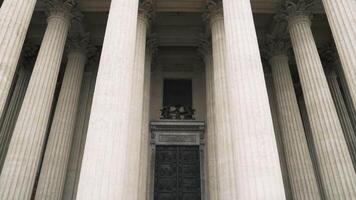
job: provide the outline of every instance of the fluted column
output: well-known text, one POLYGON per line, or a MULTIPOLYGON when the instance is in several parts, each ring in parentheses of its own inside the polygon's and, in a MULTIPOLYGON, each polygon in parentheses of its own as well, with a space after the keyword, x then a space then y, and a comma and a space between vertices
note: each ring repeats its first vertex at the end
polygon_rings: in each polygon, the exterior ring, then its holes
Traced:
POLYGON ((87 58, 86 51, 88 40, 87 35, 83 36, 79 33, 73 33, 70 38, 70 49, 68 55, 68 60, 59 96, 54 115, 47 143, 41 170, 35 198, 37 200, 54 199, 52 200, 61 199, 65 181, 67 165, 69 158, 75 125, 75 122, 79 98, 82 79, 87 58))
POLYGON ((26 91, 31 76, 31 72, 28 68, 24 67, 20 67, 22 68, 19 71, 18 76, 14 90, 14 91, 10 100, 10 103, 6 112, 3 123, 1 124, 0 131, 0 173, 6 157, 6 156, 9 144, 10 143, 15 124, 16 124, 17 118, 20 111, 21 107, 26 91))
POLYGON ((130 107, 129 126, 130 139, 128 144, 129 146, 128 156, 130 160, 127 167, 131 169, 129 171, 127 174, 128 177, 126 185, 127 194, 126 198, 131 199, 137 199, 139 192, 140 179, 139 175, 141 170, 140 161, 140 152, 143 147, 142 138, 143 107, 144 89, 145 69, 146 47, 146 41, 148 24, 148 20, 145 9, 141 3, 138 15, 137 26, 136 38, 135 53, 134 64, 132 74, 131 102, 130 107))
POLYGON ((271 67, 277 103, 278 113, 284 147, 291 186, 293 199, 297 200, 300 199, 321 199, 318 189, 317 180, 314 171, 312 161, 310 156, 306 137, 300 113, 289 66, 289 62, 287 54, 288 46, 288 42, 278 36, 271 36, 269 41, 270 63, 271 67))
POLYGON ((231 126, 230 131, 224 134, 225 140, 231 141, 231 146, 227 146, 231 151, 228 155, 233 164, 229 167, 231 174, 228 175, 236 182, 223 190, 231 192, 230 194, 221 199, 285 199, 283 183, 276 142, 266 86, 261 61, 250 1, 246 0, 223 0, 225 25, 226 31, 226 76, 227 82, 226 86, 228 94, 229 121, 231 126))
POLYGON ((286 3, 288 14, 289 30, 295 55, 302 88, 311 128, 315 145, 316 153, 319 163, 321 178, 326 194, 326 199, 351 199, 356 197, 356 175, 354 171, 351 159, 343 133, 342 129, 321 63, 311 29, 311 22, 308 15, 308 10, 311 6, 302 1, 290 0, 286 3))
MULTIPOLYGON (((128 156, 132 137, 129 131, 130 124, 131 102, 132 88, 134 84, 132 76, 135 71, 134 63, 135 47, 135 39, 137 26, 138 4, 139 0, 112 0, 111 4, 107 27, 99 67, 88 131, 79 183, 77 197, 78 200, 115 199, 130 199, 126 198, 127 192, 126 186, 130 177, 126 176, 133 170, 128 168, 130 159, 128 156)), ((139 141, 133 145, 140 145, 139 141)))
POLYGON ((355 26, 356 22, 356 4, 354 0, 322 0, 326 13, 334 38, 335 43, 339 54, 343 69, 350 93, 352 97, 353 102, 353 106, 356 107, 356 67, 356 30, 355 26))
POLYGON ((335 70, 333 69, 327 69, 326 72, 327 79, 331 92, 336 108, 341 124, 348 147, 354 167, 355 169, 356 167, 356 137, 355 132, 352 125, 348 111, 338 82, 338 77, 335 70))
POLYGON ((0 81, 0 116, 3 116, 4 109, 6 102, 11 86, 16 69, 27 32, 36 3, 37 0, 4 0, 2 3, 0 13, 0 81))
POLYGON ((152 57, 155 50, 154 44, 150 40, 146 49, 144 76, 144 80, 143 103, 142 124, 141 135, 142 133, 141 139, 140 162, 139 182, 138 193, 138 200, 142 199, 145 200, 149 192, 149 183, 150 159, 151 155, 150 148, 150 142, 149 140, 150 136, 149 125, 150 103, 151 76, 151 69, 152 57))
POLYGON ((62 1, 58 0, 49 2, 50 10, 50 15, 48 19, 48 25, 40 49, 29 84, 13 134, 13 135, 0 179, 0 199, 29 199, 31 194, 39 164, 41 157, 41 153, 44 143, 45 135, 51 108, 54 93, 61 61, 70 21, 70 16, 69 11, 73 5, 71 0, 62 1))
POLYGON ((213 64, 214 64, 212 51, 211 47, 211 43, 203 39, 201 43, 200 49, 200 53, 201 53, 205 64, 205 68, 206 102, 206 133, 207 163, 208 181, 206 191, 208 194, 209 200, 218 200, 218 191, 217 178, 216 155, 216 131, 215 129, 216 125, 214 116, 216 112, 215 106, 214 83, 214 71, 213 73, 214 68, 213 64))
POLYGON ((83 76, 82 86, 80 92, 79 104, 78 108, 77 115, 74 132, 70 155, 67 168, 65 184, 62 199, 65 200, 75 200, 76 198, 78 184, 81 167, 82 160, 86 138, 87 131, 91 108, 93 95, 95 86, 96 74, 96 68, 98 64, 93 58, 89 60, 89 63, 83 76))
MULTIPOLYGON (((225 139, 229 134, 229 115, 230 113, 228 109, 226 83, 226 51, 225 30, 223 14, 221 4, 212 2, 210 6, 210 23, 212 39, 212 45, 213 67, 212 71, 213 75, 213 89, 215 106, 214 111, 215 130, 218 130, 215 132, 216 162, 216 179, 215 181, 217 185, 217 199, 229 199, 231 192, 231 181, 234 181, 236 177, 232 176, 231 171, 231 165, 232 160, 230 156, 231 141, 225 139)), ((209 169, 209 173, 214 171, 209 169)))
POLYGON ((270 106, 274 127, 275 135, 277 143, 278 150, 283 179, 286 198, 287 200, 292 199, 292 192, 291 188, 289 175, 286 161, 286 157, 283 143, 282 138, 280 126, 278 116, 278 112, 276 104, 277 104, 275 96, 275 92, 271 70, 269 68, 265 67, 265 75, 266 83, 268 94, 270 106))

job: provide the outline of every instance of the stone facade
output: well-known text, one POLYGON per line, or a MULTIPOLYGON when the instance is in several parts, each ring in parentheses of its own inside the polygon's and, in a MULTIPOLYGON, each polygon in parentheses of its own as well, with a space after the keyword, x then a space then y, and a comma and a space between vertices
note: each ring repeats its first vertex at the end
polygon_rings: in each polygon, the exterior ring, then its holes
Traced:
POLYGON ((356 3, 352 0, 170 0, 2 0, 0 19, 0 199, 29 200, 99 200, 103 199, 148 200, 178 199, 201 200, 315 200, 322 199, 333 200, 356 199, 356 28, 356 3))

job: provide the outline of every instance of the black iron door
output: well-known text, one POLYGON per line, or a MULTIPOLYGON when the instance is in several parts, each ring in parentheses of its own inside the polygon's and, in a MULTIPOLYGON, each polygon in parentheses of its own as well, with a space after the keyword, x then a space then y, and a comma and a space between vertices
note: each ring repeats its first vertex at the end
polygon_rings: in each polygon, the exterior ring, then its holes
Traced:
POLYGON ((155 176, 154 191, 154 200, 201 200, 200 157, 199 146, 156 146, 155 176))

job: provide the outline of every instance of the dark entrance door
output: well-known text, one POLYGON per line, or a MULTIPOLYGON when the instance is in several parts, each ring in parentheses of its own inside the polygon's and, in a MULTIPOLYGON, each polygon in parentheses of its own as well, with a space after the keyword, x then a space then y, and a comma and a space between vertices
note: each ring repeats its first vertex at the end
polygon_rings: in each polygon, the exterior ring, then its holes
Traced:
POLYGON ((201 200, 200 159, 200 155, 199 146, 156 146, 155 176, 154 191, 154 200, 201 200))

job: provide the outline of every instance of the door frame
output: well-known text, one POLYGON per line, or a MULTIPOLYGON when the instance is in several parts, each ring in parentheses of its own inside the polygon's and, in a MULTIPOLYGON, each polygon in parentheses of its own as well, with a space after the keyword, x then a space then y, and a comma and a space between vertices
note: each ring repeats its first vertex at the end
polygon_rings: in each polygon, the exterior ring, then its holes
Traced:
POLYGON ((154 200, 154 188, 155 170, 155 166, 156 146, 199 146, 200 156, 200 164, 201 196, 201 200, 205 200, 206 193, 205 192, 206 177, 205 174, 206 170, 205 157, 205 122, 201 121, 188 120, 161 120, 159 121, 151 121, 150 124, 150 152, 151 154, 149 182, 149 200, 154 200))

